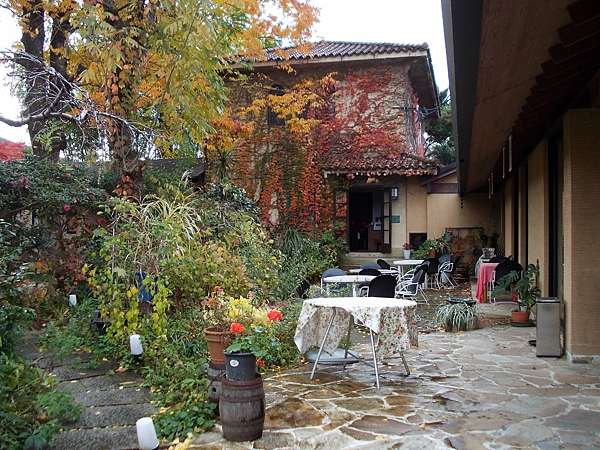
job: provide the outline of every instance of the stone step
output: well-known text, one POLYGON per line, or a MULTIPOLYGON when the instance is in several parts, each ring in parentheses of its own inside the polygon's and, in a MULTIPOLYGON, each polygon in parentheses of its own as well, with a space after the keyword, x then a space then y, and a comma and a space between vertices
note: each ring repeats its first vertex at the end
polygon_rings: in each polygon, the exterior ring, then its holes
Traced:
POLYGON ((112 427, 118 426, 135 425, 136 421, 141 418, 146 416, 150 416, 156 412, 156 408, 152 405, 148 403, 133 404, 104 406, 91 406, 84 409, 79 419, 72 427, 74 429, 97 428, 112 427))
POLYGON ((121 389, 117 388, 102 390, 93 390, 85 392, 82 392, 78 395, 77 402, 86 407, 93 406, 97 407, 104 406, 131 405, 135 404, 150 403, 150 394, 147 389, 140 387, 130 387, 121 389))
POLYGON ((101 450, 123 450, 138 449, 137 435, 135 426, 126 426, 124 427, 118 427, 91 429, 84 429, 70 430, 59 433, 54 437, 51 443, 52 450, 82 450, 86 449, 101 450))
POLYGON ((102 390, 107 390, 121 387, 126 388, 137 387, 141 382, 140 376, 132 372, 124 372, 126 373, 95 376, 95 377, 66 381, 59 384, 58 388, 64 391, 72 393, 75 396, 81 392, 102 390))

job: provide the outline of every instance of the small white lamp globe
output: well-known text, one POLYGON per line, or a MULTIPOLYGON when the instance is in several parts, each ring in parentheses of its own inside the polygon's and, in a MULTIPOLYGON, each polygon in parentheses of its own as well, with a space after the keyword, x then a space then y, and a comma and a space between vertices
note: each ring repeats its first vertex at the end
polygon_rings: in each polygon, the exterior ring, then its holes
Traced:
POLYGON ((149 417, 144 417, 136 421, 136 428, 139 448, 142 450, 153 450, 159 448, 159 441, 157 437, 154 425, 152 419, 149 417))

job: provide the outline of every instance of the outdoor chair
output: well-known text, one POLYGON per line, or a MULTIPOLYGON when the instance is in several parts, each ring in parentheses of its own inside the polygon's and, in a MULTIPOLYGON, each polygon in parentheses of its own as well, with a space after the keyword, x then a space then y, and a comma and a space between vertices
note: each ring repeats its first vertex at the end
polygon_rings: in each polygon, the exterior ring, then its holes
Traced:
POLYGON ((324 289, 324 284, 323 279, 329 277, 335 276, 339 276, 348 275, 346 274, 348 273, 341 269, 336 267, 337 268, 330 268, 324 271, 321 278, 321 290, 323 293, 324 289))
POLYGON ((447 261, 440 264, 436 278, 437 284, 438 289, 442 289, 448 285, 452 288, 456 287, 457 285, 453 279, 452 274, 454 270, 454 265, 451 261, 447 261))
POLYGON ((425 303, 429 303, 427 298, 424 293, 423 287, 426 277, 427 268, 424 264, 417 267, 411 280, 398 283, 396 287, 395 294, 396 297, 400 297, 404 299, 414 299, 416 302, 416 298, 420 293, 425 303))
POLYGON ((437 284, 437 277, 439 265, 439 259, 434 257, 429 257, 423 261, 429 263, 426 271, 426 275, 425 286, 428 287, 432 287, 437 284))
POLYGON ((492 294, 494 288, 497 284, 497 282, 513 271, 517 272, 520 276, 524 268, 518 263, 510 259, 506 258, 506 259, 498 264, 495 269, 492 275, 492 279, 490 285, 488 289, 490 294, 488 298, 495 303, 514 303, 513 301, 501 302, 497 302, 492 294))
POLYGON ((509 260, 509 258, 502 256, 498 256, 498 255, 493 257, 487 262, 492 263, 501 263, 505 261, 509 260))
POLYGON ((369 262, 361 265, 360 264, 360 269, 375 269, 377 270, 381 268, 381 267, 378 263, 374 262, 369 262))
POLYGON ((377 263, 381 269, 387 269, 387 270, 391 269, 391 265, 386 261, 382 259, 379 259, 378 258, 377 263))
POLYGON ((394 298, 397 281, 393 275, 380 275, 372 280, 369 285, 361 288, 361 296, 363 293, 368 297, 379 297, 394 298))
POLYGON ((374 268, 364 268, 359 271, 358 275, 376 276, 380 276, 382 274, 381 273, 378 269, 374 268))
POLYGON ((448 253, 441 255, 438 259, 440 265, 441 265, 447 262, 452 262, 452 255, 451 255, 448 253))

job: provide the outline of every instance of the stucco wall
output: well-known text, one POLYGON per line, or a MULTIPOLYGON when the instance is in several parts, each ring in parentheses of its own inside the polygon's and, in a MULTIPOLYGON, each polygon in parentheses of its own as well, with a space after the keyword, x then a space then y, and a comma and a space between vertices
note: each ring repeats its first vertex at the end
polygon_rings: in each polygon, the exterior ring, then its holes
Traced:
POLYGON ((406 240, 407 220, 406 205, 406 185, 407 187, 406 177, 390 177, 389 187, 395 186, 399 187, 399 196, 397 200, 392 201, 392 216, 399 216, 401 222, 397 223, 392 223, 392 254, 399 255, 402 253, 402 247, 406 240))
POLYGON ((564 299, 566 306, 566 345, 568 354, 572 357, 595 355, 600 355, 600 327, 598 323, 600 316, 600 277, 597 272, 600 265, 600 213, 598 208, 600 195, 600 155, 599 151, 600 135, 600 110, 595 109, 569 111, 565 116, 563 125, 564 147, 563 227, 564 231, 564 299))
POLYGON ((540 268, 539 285, 542 291, 542 295, 548 295, 549 280, 548 269, 549 257, 548 188, 547 145, 545 140, 529 155, 528 160, 528 238, 527 248, 528 258, 527 264, 535 264, 539 261, 540 268))
POLYGON ((405 239, 407 242, 410 233, 427 233, 427 187, 421 185, 421 179, 417 177, 408 177, 407 182, 406 200, 407 206, 407 227, 405 239))
POLYGON ((465 196, 461 204, 461 200, 459 194, 429 194, 427 197, 427 234, 429 239, 440 237, 448 227, 483 227, 487 234, 496 230, 495 224, 493 219, 492 202, 490 202, 486 194, 478 193, 473 193, 465 196))

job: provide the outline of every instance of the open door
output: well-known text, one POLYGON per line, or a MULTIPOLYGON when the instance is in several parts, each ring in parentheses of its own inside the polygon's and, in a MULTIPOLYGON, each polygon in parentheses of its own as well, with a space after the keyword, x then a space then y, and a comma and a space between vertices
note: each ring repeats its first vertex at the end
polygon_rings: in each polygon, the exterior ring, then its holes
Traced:
POLYGON ((382 227, 383 238, 382 253, 391 253, 392 243, 392 224, 391 219, 392 215, 391 188, 386 188, 383 193, 383 204, 382 227))

